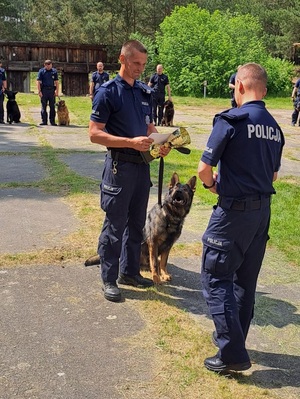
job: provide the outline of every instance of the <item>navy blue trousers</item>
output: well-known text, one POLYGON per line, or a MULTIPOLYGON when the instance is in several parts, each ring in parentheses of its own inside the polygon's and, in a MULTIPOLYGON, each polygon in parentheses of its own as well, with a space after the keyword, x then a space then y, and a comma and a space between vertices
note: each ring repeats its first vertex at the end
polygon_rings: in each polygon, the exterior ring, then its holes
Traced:
MULTIPOLYGON (((270 198, 262 197, 260 209, 252 210, 248 208, 243 211, 230 209, 225 207, 215 206, 207 228, 202 238, 203 246, 201 277, 204 297, 208 305, 216 329, 219 348, 218 356, 224 363, 240 363, 249 361, 249 356, 245 347, 245 343, 251 321, 253 317, 257 280, 265 252, 268 235, 270 216, 270 198)), ((230 208, 230 199, 227 206, 230 208)))
POLYGON ((42 89, 41 106, 41 114, 42 122, 46 124, 48 120, 47 105, 49 105, 50 112, 49 113, 49 117, 50 123, 55 123, 55 114, 56 116, 55 107, 55 98, 54 91, 55 93, 55 88, 51 89, 42 89))
POLYGON ((2 91, 0 91, 0 120, 3 121, 4 121, 4 95, 2 91))
POLYGON ((153 96, 152 103, 153 115, 153 119, 154 123, 160 125, 162 121, 163 116, 163 112, 165 99, 165 95, 163 94, 159 94, 155 93, 153 96))
POLYGON ((106 155, 105 166, 100 187, 101 191, 101 207, 106 214, 101 233, 99 237, 98 252, 100 256, 101 270, 101 277, 104 282, 116 282, 119 272, 132 276, 134 276, 140 273, 140 261, 141 243, 143 239, 143 228, 145 223, 150 187, 150 166, 144 163, 139 164, 119 161, 116 166, 117 173, 113 174, 113 168, 112 159, 106 155))

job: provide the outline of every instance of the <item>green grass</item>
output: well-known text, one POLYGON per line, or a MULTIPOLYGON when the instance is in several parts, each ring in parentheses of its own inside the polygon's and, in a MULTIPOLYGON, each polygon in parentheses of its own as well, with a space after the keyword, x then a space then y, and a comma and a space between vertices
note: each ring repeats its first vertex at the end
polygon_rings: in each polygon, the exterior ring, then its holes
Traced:
MULTIPOLYGON (((300 213, 299 177, 291 180, 281 179, 274 183, 278 194, 273 197, 270 233, 270 245, 274 246, 284 253, 289 261, 298 266, 300 265, 300 254, 298 250, 300 246, 300 236, 297 232, 300 213)), ((83 192, 91 192, 97 188, 96 184, 91 179, 80 177, 66 167, 58 158, 59 151, 52 148, 44 143, 42 152, 36 153, 32 156, 39 157, 50 172, 50 177, 40 182, 40 187, 46 190, 59 191, 63 193, 73 194, 83 192)), ((175 171, 179 174, 181 181, 188 181, 193 175, 197 175, 197 168, 202 152, 194 148, 191 143, 190 147, 191 151, 190 155, 185 155, 173 149, 164 162, 164 187, 168 187, 170 175, 175 171)), ((70 110, 72 123, 81 126, 87 126, 91 110, 91 100, 87 97, 64 97, 70 110)), ((228 108, 228 99, 220 99, 181 97, 173 97, 177 108, 190 109, 197 107, 208 110, 213 116, 215 108, 228 108)), ((18 93, 18 103, 27 109, 40 106, 40 100, 37 94, 28 94, 18 93)), ((216 197, 208 191, 202 189, 199 183, 194 197, 203 205, 211 206, 215 203, 216 197)), ((291 107, 290 101, 285 98, 271 98, 266 101, 269 109, 286 109, 291 107)), ((154 160, 150 165, 152 183, 158 185, 159 160, 154 160)), ((197 131, 202 132, 200 127, 197 131)))

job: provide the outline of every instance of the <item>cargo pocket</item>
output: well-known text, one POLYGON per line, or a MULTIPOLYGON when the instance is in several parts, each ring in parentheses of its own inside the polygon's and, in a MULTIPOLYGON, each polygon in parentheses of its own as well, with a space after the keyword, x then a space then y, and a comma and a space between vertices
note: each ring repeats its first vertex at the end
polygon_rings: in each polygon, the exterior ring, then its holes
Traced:
POLYGON ((101 186, 101 209, 105 212, 109 212, 117 201, 117 197, 120 193, 122 189, 122 187, 114 185, 110 183, 106 183, 105 181, 102 181, 101 186))
POLYGON ((202 239, 203 245, 203 269, 207 272, 217 277, 224 277, 229 275, 235 272, 240 266, 243 260, 243 255, 238 245, 233 241, 227 240, 223 238, 213 237, 207 234, 204 234, 202 239))
POLYGON ((223 334, 228 332, 229 331, 224 308, 224 304, 220 304, 222 305, 215 306, 211 306, 210 309, 211 314, 213 318, 214 322, 216 326, 216 330, 218 334, 223 334))

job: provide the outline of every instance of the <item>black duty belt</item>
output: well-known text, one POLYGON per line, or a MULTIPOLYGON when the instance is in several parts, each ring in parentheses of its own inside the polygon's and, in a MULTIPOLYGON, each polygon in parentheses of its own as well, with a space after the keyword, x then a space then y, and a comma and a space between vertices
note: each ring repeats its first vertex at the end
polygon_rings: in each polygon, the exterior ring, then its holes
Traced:
POLYGON ((118 151, 112 150, 108 150, 107 154, 115 161, 122 161, 140 164, 143 163, 144 163, 144 161, 141 155, 136 155, 124 153, 118 151))
POLYGON ((239 211, 254 210, 259 210, 263 206, 270 203, 270 196, 266 195, 261 195, 263 196, 258 196, 245 198, 241 199, 235 199, 228 197, 219 197, 218 202, 218 206, 222 207, 222 208, 235 210, 239 211))
POLYGON ((52 89, 52 90, 56 88, 53 86, 42 86, 42 90, 45 89, 49 90, 52 89))

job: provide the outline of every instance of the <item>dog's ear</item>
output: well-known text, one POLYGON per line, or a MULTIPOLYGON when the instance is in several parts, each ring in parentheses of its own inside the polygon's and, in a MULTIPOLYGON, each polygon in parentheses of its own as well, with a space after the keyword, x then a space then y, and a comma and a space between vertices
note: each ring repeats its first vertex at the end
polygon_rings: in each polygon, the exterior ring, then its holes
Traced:
POLYGON ((188 182, 187 184, 189 185, 193 192, 195 192, 196 188, 196 184, 197 180, 196 176, 193 176, 188 182))
POLYGON ((174 187, 178 182, 179 184, 179 177, 177 173, 175 172, 174 172, 171 178, 170 185, 169 183, 169 188, 170 188, 174 187))

